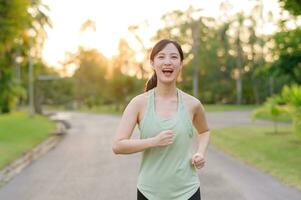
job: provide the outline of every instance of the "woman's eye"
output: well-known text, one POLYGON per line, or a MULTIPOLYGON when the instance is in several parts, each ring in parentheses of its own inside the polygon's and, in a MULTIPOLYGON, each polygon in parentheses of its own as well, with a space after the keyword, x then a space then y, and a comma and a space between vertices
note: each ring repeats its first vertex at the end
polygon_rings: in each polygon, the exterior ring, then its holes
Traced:
POLYGON ((165 57, 163 56, 158 56, 159 59, 163 59, 165 57))
POLYGON ((177 59, 179 57, 176 56, 172 56, 172 59, 177 59))

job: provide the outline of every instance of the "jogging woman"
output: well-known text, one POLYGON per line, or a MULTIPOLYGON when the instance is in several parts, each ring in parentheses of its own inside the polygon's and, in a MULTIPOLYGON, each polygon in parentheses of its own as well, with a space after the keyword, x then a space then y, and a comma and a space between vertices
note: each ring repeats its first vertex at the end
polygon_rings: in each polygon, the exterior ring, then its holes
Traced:
POLYGON ((206 152, 208 146, 210 133, 206 120, 203 107, 200 101, 194 97, 178 89, 176 85, 178 76, 183 66, 183 52, 180 45, 175 41, 164 39, 155 44, 153 48, 150 57, 150 62, 154 72, 152 78, 147 82, 145 92, 133 98, 127 106, 124 112, 115 137, 113 143, 113 151, 117 154, 130 154, 138 152, 142 152, 142 159, 140 167, 137 188, 137 200, 200 200, 200 184, 197 169, 201 169, 204 165, 206 152), (140 139, 132 139, 131 136, 137 123, 140 131, 140 139), (198 142, 197 148, 194 148, 193 141, 196 137, 198 142))

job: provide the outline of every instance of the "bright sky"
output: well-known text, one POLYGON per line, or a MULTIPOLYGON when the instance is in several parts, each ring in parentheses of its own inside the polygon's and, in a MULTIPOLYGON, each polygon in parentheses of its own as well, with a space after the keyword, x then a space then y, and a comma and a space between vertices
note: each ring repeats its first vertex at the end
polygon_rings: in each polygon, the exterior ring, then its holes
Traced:
MULTIPOLYGON (((134 48, 138 47, 132 34, 128 32, 128 25, 143 24, 147 19, 149 26, 144 26, 141 34, 147 46, 151 45, 149 39, 161 25, 160 18, 164 13, 174 10, 185 10, 191 5, 197 8, 203 8, 203 14, 219 17, 219 6, 222 0, 154 0, 111 0, 107 1, 101 0, 42 0, 43 3, 49 6, 51 10, 49 15, 53 23, 53 28, 48 30, 48 38, 45 43, 43 51, 43 57, 46 62, 53 66, 60 66, 59 61, 64 60, 65 52, 75 52, 77 48, 81 43, 87 46, 96 48, 109 58, 117 52, 118 44, 120 38, 124 38, 129 41, 130 45, 134 48), (97 29, 95 33, 92 32, 80 33, 80 26, 88 19, 95 21, 97 29)), ((243 10, 247 12, 256 0, 228 0, 233 6, 232 12, 243 10)), ((278 0, 263 0, 265 5, 265 9, 269 9, 273 8, 273 11, 278 12, 278 0)))

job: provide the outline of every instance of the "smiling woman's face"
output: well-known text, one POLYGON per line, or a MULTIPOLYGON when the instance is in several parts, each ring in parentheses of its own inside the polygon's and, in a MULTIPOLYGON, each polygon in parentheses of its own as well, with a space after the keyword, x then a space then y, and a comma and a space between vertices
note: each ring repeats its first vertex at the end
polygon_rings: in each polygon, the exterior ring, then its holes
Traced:
POLYGON ((151 63, 151 64, 157 75, 158 82, 159 81, 163 83, 170 83, 176 81, 176 79, 182 67, 182 63, 180 55, 178 50, 173 43, 169 43, 159 52, 155 55, 154 59, 151 63))

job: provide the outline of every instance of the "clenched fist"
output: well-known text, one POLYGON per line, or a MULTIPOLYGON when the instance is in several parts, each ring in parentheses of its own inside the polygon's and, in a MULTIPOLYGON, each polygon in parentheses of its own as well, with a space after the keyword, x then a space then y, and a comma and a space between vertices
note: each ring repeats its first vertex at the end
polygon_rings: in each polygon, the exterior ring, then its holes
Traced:
POLYGON ((167 146, 173 143, 173 135, 174 135, 172 131, 173 130, 166 130, 159 133, 159 134, 154 137, 154 146, 162 147, 167 146))
POLYGON ((202 154, 198 153, 197 153, 193 155, 192 160, 192 165, 193 165, 198 169, 202 169, 200 168, 204 167, 205 161, 204 156, 202 154))

